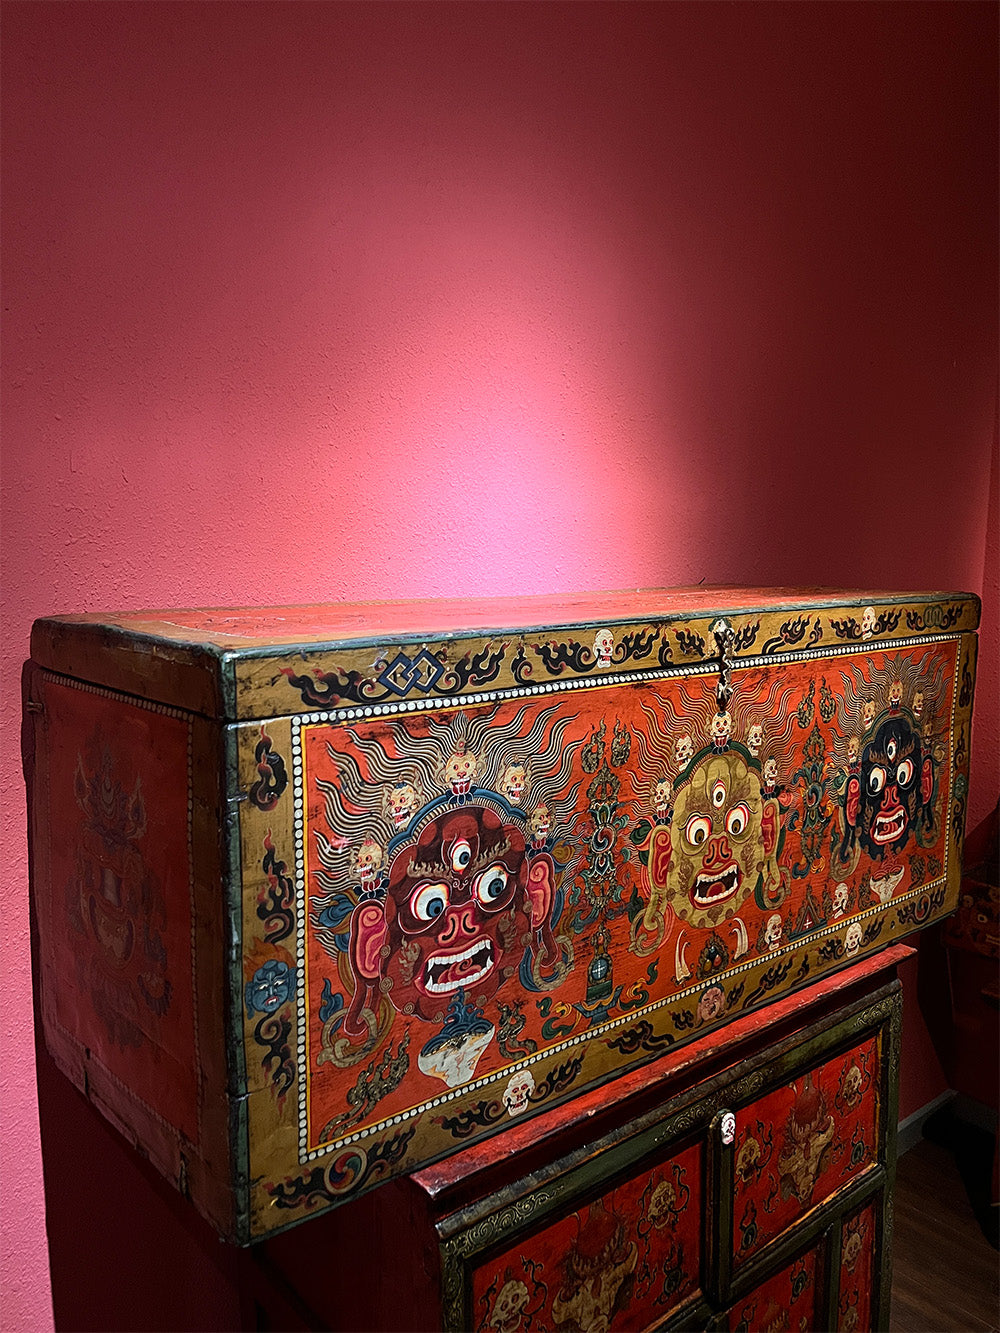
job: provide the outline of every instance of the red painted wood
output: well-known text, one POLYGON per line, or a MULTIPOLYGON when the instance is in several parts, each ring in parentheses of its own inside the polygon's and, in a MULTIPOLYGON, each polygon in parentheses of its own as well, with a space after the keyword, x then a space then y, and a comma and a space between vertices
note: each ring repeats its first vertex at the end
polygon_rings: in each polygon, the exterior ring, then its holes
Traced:
POLYGON ((876 1204, 871 1202, 846 1220, 842 1228, 838 1320, 838 1333, 859 1333, 872 1327, 872 1293, 875 1270, 876 1204))
POLYGON ((695 1144, 657 1164, 645 1167, 633 1177, 533 1234, 473 1270, 472 1291, 475 1333, 520 1328, 604 1329, 608 1333, 636 1333, 663 1320, 700 1290, 703 1145, 695 1144))
POLYGON ((737 1112, 732 1248, 738 1264, 746 1260, 882 1157, 878 1134, 882 1073, 877 1039, 872 1038, 843 1055, 839 1055, 737 1112))
POLYGON ((807 1333, 821 1327, 818 1319, 822 1272, 818 1247, 807 1251, 787 1267, 778 1271, 730 1309, 727 1326, 731 1333, 807 1333))
POLYGON ((165 711, 130 706, 95 692, 67 688, 49 680, 44 695, 49 734, 55 738, 47 754, 47 787, 38 797, 47 804, 45 857, 53 893, 39 902, 43 955, 49 973, 44 996, 51 1013, 50 1035, 61 1046, 63 1032, 84 1049, 153 1114, 195 1143, 199 1138, 199 1076, 193 990, 192 920, 188 790, 189 719, 165 711))

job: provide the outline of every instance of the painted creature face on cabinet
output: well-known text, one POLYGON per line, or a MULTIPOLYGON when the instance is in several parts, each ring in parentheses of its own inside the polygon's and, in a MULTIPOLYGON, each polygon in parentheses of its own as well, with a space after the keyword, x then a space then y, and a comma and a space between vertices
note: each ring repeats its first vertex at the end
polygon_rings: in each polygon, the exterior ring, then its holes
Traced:
POLYGON ((545 959, 557 952, 547 923, 552 903, 554 873, 551 857, 542 852, 528 859, 523 832, 486 807, 470 806, 434 817, 424 828, 416 841, 400 849, 389 866, 385 901, 363 903, 352 916, 351 957, 359 983, 344 1025, 348 1036, 361 1035, 360 1010, 370 1004, 375 987, 386 993, 397 1011, 439 1023, 460 991, 478 1006, 484 1004, 515 971, 526 947, 539 946, 545 959))
POLYGON ((903 714, 899 711, 881 723, 861 750, 859 771, 847 784, 844 809, 847 822, 866 853, 879 860, 902 849, 930 803, 933 791, 933 766, 930 757, 923 754, 920 737, 903 714))
POLYGON ((695 926, 708 928, 733 915, 760 884, 767 890, 781 879, 776 857, 779 828, 777 799, 763 796, 757 765, 733 746, 720 753, 714 751, 697 760, 675 785, 675 797, 671 824, 658 826, 652 831, 649 864, 651 882, 657 891, 664 893, 677 916, 695 926))

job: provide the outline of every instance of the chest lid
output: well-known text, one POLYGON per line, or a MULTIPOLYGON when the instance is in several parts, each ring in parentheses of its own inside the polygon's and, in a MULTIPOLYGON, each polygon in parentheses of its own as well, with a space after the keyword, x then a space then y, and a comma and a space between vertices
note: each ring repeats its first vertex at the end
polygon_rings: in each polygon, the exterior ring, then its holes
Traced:
POLYGON ((37 620, 32 631, 31 656, 39 666, 69 677, 227 721, 466 694, 566 677, 710 661, 719 654, 713 627, 724 617, 732 632, 728 648, 732 656, 774 657, 808 648, 842 647, 974 630, 979 624, 979 599, 970 593, 751 589, 703 586, 496 599, 379 601, 282 607, 172 610, 57 616, 37 620))

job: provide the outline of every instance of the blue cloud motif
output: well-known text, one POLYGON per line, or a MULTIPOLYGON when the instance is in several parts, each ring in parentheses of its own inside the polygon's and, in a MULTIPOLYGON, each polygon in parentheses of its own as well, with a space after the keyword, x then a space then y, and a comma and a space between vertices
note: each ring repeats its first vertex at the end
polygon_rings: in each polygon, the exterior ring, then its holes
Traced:
MULTIPOLYGON (((322 909, 316 918, 319 925, 336 930, 340 926, 349 920, 355 906, 354 901, 344 893, 339 893, 326 905, 322 909)), ((349 945, 349 931, 335 934, 334 939, 337 948, 345 952, 349 945)))
MULTIPOLYGON (((333 993, 330 979, 328 977, 323 979, 323 986, 319 1011, 320 1021, 324 1024, 337 1015, 342 1013, 345 1007, 345 1000, 342 993, 333 993)), ((339 1019, 334 1029, 339 1026, 339 1019)))

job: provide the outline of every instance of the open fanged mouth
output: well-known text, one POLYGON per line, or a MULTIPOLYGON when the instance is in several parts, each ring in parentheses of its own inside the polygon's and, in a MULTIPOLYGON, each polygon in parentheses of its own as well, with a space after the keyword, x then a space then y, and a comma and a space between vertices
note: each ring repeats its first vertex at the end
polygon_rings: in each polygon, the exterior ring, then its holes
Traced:
POLYGON ((495 963, 494 948, 491 939, 481 939, 460 952, 434 954, 426 961, 423 972, 423 987, 429 994, 445 994, 479 982, 491 972, 495 963))
POLYGON ((885 844, 897 840, 905 830, 906 820, 905 812, 901 807, 889 815, 881 814, 874 819, 872 827, 872 838, 876 843, 885 844))
POLYGON ((695 906, 701 908, 708 907, 725 900, 735 894, 739 887, 740 881, 739 866, 734 862, 716 875, 698 874, 690 894, 691 900, 695 906))

